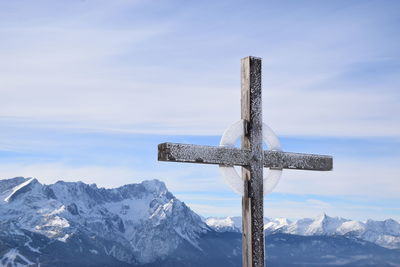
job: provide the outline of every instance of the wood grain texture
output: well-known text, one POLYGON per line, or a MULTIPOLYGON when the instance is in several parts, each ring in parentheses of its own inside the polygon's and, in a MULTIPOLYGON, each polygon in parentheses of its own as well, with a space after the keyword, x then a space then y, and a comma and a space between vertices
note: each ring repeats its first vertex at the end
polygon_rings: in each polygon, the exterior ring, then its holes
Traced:
POLYGON ((263 167, 279 169, 292 169, 307 170, 330 171, 333 166, 333 160, 331 156, 274 151, 263 151, 262 126, 262 118, 261 59, 254 57, 247 57, 241 60, 241 117, 244 122, 244 131, 241 142, 241 148, 203 146, 168 143, 158 144, 158 161, 165 161, 189 163, 214 164, 232 166, 236 165, 242 167, 242 175, 244 182, 244 194, 242 198, 242 205, 243 267, 264 267, 264 261, 263 184, 263 167))
POLYGON ((248 166, 242 167, 242 177, 244 177, 245 188, 242 202, 243 204, 242 210, 243 222, 243 257, 242 259, 244 267, 264 267, 264 254, 263 193, 263 156, 264 156, 262 144, 262 117, 261 58, 247 57, 241 60, 241 119, 245 121, 245 132, 243 136, 241 144, 243 149, 250 150, 251 153, 248 166))
POLYGON ((168 161, 190 163, 195 163, 212 164, 232 166, 236 165, 239 166, 243 166, 247 165, 250 157, 250 151, 242 150, 238 148, 220 147, 207 146, 195 145, 179 144, 171 143, 164 143, 158 145, 158 161, 168 161))
POLYGON ((264 151, 264 158, 263 165, 268 168, 283 169, 311 170, 318 171, 331 171, 333 167, 333 160, 332 156, 312 154, 295 153, 291 152, 273 151, 264 151))
MULTIPOLYGON (((166 161, 188 163, 193 163, 210 164, 230 166, 249 166, 253 155, 250 150, 230 147, 218 147, 186 144, 168 143, 163 143, 158 145, 158 161, 166 161)), ((264 151, 263 164, 263 168, 286 169, 310 170, 323 171, 328 171, 332 170, 333 161, 331 156, 277 151, 264 151)))

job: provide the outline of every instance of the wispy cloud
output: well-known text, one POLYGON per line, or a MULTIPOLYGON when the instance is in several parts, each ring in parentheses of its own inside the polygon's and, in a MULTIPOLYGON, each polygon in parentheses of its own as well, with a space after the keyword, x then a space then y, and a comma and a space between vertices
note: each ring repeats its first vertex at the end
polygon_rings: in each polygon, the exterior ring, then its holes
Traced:
POLYGON ((340 159, 335 161, 334 171, 325 173, 295 171, 285 170, 285 176, 279 185, 275 190, 279 192, 312 194, 316 193, 324 195, 358 195, 374 197, 379 196, 396 197, 400 195, 398 176, 400 170, 396 163, 399 158, 380 160, 376 158, 370 159, 363 158, 361 161, 351 160, 341 161, 340 159))
MULTIPOLYGON (((285 136, 290 143, 301 136, 317 142, 328 142, 330 147, 312 147, 319 151, 335 151, 335 168, 333 173, 285 172, 276 194, 302 195, 316 193, 319 197, 267 206, 267 211, 280 216, 285 212, 299 217, 326 209, 330 213, 339 214, 339 208, 350 214, 351 208, 372 216, 366 208, 374 205, 350 205, 350 197, 396 198, 400 193, 398 153, 388 151, 397 149, 400 136, 400 95, 398 15, 399 4, 394 1, 312 1, 307 3, 268 1, 256 1, 246 5, 233 1, 168 2, 130 1, 43 1, 33 3, 6 1, 0 3, 0 171, 3 178, 19 175, 36 176, 47 184, 59 179, 95 182, 101 186, 112 187, 145 179, 157 178, 165 181, 168 187, 199 211, 210 214, 222 213, 241 204, 231 204, 224 200, 239 197, 231 194, 221 180, 216 167, 183 165, 175 166, 156 163, 156 143, 164 141, 206 141, 199 135, 217 136, 240 117, 240 87, 239 58, 250 55, 263 57, 264 119, 279 136, 285 136), (322 200, 323 196, 343 196, 349 199, 346 205, 322 200), (381 144, 385 149, 361 149, 371 143, 381 144), (228 194, 217 201, 214 192, 228 194)), ((295 148, 311 152, 309 143, 295 148)))
MULTIPOLYGON (((166 6, 160 4, 159 9, 165 11, 165 15, 155 16, 145 3, 120 1, 115 4, 88 1, 84 3, 47 3, 50 12, 56 6, 66 9, 40 19, 37 7, 28 5, 24 7, 17 3, 8 5, 29 17, 26 22, 19 20, 18 11, 8 16, 0 25, 0 33, 5 37, 0 45, 1 116, 34 120, 47 125, 94 129, 100 131, 117 131, 141 133, 202 134, 220 134, 225 127, 239 118, 239 58, 251 53, 264 57, 264 119, 280 134, 292 136, 399 136, 398 100, 399 70, 396 49, 391 44, 400 39, 392 34, 394 23, 387 19, 396 15, 387 8, 384 9, 388 18, 374 12, 375 8, 383 8, 376 2, 352 4, 323 5, 319 4, 292 7, 287 15, 272 13, 264 17, 260 14, 274 8, 279 10, 285 6, 272 2, 265 5, 256 4, 257 11, 249 22, 260 33, 253 38, 246 26, 232 17, 238 10, 225 18, 238 28, 234 32, 224 26, 205 32, 209 27, 189 19, 197 13, 205 15, 211 25, 219 25, 217 13, 227 7, 223 4, 214 6, 215 10, 207 13, 207 5, 183 5, 174 13, 166 6), (126 8, 138 16, 124 17, 126 8), (198 38, 213 35, 213 42, 198 38), (251 50, 245 49, 251 39, 251 50), (388 70, 378 73, 377 68, 388 70), (387 29, 383 33, 378 25, 387 29), (233 41, 236 46, 227 48, 233 41)), ((251 4, 244 12, 252 12, 251 4)))

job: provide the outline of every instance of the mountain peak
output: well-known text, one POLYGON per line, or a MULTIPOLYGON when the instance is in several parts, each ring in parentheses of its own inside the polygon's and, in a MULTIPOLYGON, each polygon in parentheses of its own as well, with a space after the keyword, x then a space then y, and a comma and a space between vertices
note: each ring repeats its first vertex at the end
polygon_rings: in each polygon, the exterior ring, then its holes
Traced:
POLYGON ((168 191, 166 186, 165 183, 159 180, 155 179, 151 180, 146 180, 141 183, 146 189, 147 190, 151 192, 160 193, 168 191))
POLYGON ((15 178, 5 179, 0 179, 0 194, 13 188, 31 179, 32 178, 17 177, 13 177, 15 178))
POLYGON ((241 219, 240 217, 236 217, 216 218, 210 217, 205 220, 206 224, 213 229, 218 232, 240 232, 241 230, 241 219))
POLYGON ((8 192, 8 193, 6 197, 4 199, 5 202, 10 202, 17 198, 20 195, 27 192, 32 190, 32 187, 36 184, 38 184, 38 180, 35 178, 31 178, 22 180, 21 179, 15 180, 13 181, 22 181, 22 183, 20 183, 17 185, 13 187, 7 188, 9 189, 2 192, 6 193, 8 192))
POLYGON ((170 193, 164 183, 158 180, 143 181, 137 184, 130 184, 111 189, 101 188, 81 182, 71 182, 59 181, 53 184, 44 185, 39 183, 35 178, 20 178, 0 181, 0 215, 3 227, 15 223, 16 229, 23 229, 37 235, 42 235, 49 239, 69 244, 79 238, 88 242, 95 247, 102 245, 96 251, 104 251, 119 260, 130 263, 149 263, 160 259, 174 251, 179 245, 187 242, 197 249, 197 241, 201 235, 210 230, 197 214, 170 193), (97 237, 91 241, 93 236, 97 237))
POLYGON ((317 221, 324 221, 330 218, 325 212, 324 212, 320 214, 314 219, 317 221))

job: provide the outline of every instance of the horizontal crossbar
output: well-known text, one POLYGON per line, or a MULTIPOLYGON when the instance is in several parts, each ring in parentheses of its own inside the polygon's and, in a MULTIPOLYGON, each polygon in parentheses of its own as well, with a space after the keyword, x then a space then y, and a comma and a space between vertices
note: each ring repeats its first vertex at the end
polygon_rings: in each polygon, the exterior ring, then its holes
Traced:
MULTIPOLYGON (((158 144, 158 161, 165 161, 191 163, 214 164, 232 166, 248 166, 252 155, 251 151, 230 147, 218 147, 186 144, 166 143, 158 144)), ((275 151, 264 151, 264 167, 280 169, 293 169, 308 170, 327 171, 332 170, 333 160, 331 156, 275 151)))

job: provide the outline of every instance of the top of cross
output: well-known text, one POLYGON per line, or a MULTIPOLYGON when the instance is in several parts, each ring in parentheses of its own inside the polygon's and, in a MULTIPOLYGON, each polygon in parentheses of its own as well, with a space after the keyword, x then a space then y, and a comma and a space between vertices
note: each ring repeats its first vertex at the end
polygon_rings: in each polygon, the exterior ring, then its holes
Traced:
POLYGON ((264 167, 282 169, 282 168, 293 169, 327 171, 332 170, 332 157, 323 155, 305 154, 276 151, 262 151, 262 124, 261 69, 261 58, 255 57, 247 57, 241 60, 242 68, 242 73, 241 77, 242 89, 241 99, 243 128, 242 149, 231 147, 217 147, 194 145, 166 143, 158 145, 158 160, 163 161, 225 165, 231 166, 236 165, 245 167, 250 166, 252 161, 256 159, 260 161, 264 167))
POLYGON ((241 148, 229 147, 218 147, 167 143, 159 144, 158 149, 158 160, 163 161, 212 164, 231 166, 235 165, 242 166, 242 172, 241 181, 243 185, 242 211, 243 233, 243 267, 264 267, 263 196, 263 167, 268 167, 274 169, 294 169, 328 171, 332 169, 333 161, 332 156, 293 153, 278 151, 263 151, 262 95, 261 82, 261 58, 247 57, 241 60, 241 117, 242 121, 241 134, 241 148))

